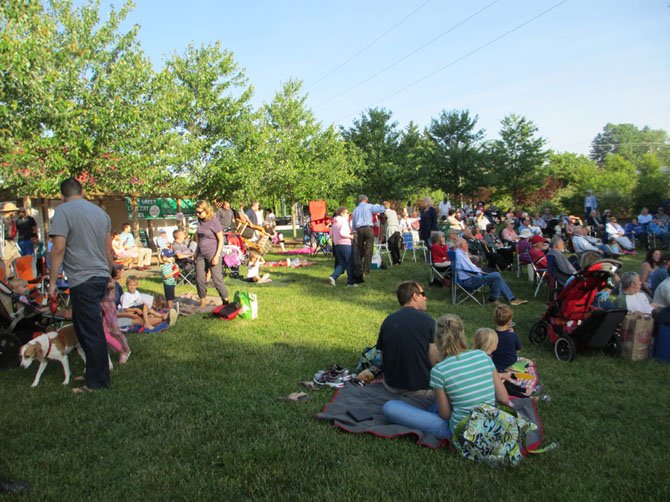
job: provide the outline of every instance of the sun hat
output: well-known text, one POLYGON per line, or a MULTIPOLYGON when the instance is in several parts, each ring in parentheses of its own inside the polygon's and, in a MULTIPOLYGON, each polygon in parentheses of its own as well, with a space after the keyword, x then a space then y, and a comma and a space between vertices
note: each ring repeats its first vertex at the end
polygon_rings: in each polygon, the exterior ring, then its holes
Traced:
POLYGON ((12 202, 6 202, 3 206, 0 212, 6 212, 19 211, 20 209, 12 202))
POLYGON ((532 236, 532 232, 529 229, 525 228, 519 233, 519 237, 523 238, 528 239, 532 236))

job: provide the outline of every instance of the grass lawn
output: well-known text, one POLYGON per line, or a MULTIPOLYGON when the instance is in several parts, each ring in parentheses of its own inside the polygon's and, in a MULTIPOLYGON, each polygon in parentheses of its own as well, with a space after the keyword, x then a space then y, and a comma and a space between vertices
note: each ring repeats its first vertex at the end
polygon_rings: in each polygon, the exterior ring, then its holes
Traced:
MULTIPOLYGON (((579 354, 574 363, 558 363, 550 345, 530 346, 526 332, 545 308, 541 298, 515 309, 516 328, 524 345, 522 354, 535 360, 552 403, 541 406, 546 442, 560 441, 560 449, 525 460, 517 469, 494 470, 470 463, 446 450, 423 449, 407 438, 392 440, 347 434, 313 417, 334 394, 330 389, 319 390, 307 404, 278 401, 276 397, 300 390, 297 381, 310 379, 314 372, 336 362, 354 368, 362 348, 375 343, 380 322, 398 307, 393 290, 401 280, 412 278, 427 282, 427 264, 409 262, 387 271, 373 271, 360 288, 345 288, 343 277, 334 289, 323 280, 331 270, 331 260, 319 256, 318 265, 295 269, 272 269, 273 284, 255 285, 228 279, 229 290, 253 290, 258 294, 260 319, 224 321, 197 316, 182 317, 173 329, 160 334, 133 334, 129 338, 133 353, 127 366, 114 369, 112 390, 79 396, 61 386, 62 368, 52 361, 36 389, 29 388, 37 367, 0 372, 2 441, 0 476, 29 480, 32 500, 237 500, 246 498, 326 500, 467 499, 500 498, 506 500, 669 500, 668 470, 670 463, 670 366, 652 360, 634 363, 596 353, 579 354)), ((480 326, 492 326, 492 307, 452 306, 444 289, 428 288, 429 313, 435 317, 451 312, 463 317, 469 337, 480 326)), ((533 292, 527 280, 504 274, 518 297, 531 298, 533 292)), ((158 276, 142 281, 140 290, 162 291, 158 276)), ((640 257, 626 257, 624 270, 639 270, 640 257)), ((72 354, 73 374, 82 374, 82 362, 72 354)))

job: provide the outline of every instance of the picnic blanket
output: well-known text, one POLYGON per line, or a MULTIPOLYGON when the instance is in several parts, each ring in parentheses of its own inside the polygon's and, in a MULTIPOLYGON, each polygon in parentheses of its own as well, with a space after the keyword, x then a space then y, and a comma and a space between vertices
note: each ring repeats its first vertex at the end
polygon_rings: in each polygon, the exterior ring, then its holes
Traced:
POLYGON ((276 254, 285 255, 296 255, 307 254, 311 255, 315 253, 315 248, 309 247, 301 247, 303 248, 299 248, 290 250, 280 251, 276 252, 276 254))
POLYGON ((298 262, 291 262, 290 264, 283 260, 280 261, 274 261, 266 262, 263 266, 272 267, 287 267, 296 268, 314 265, 318 262, 302 260, 298 262))
POLYGON ((360 387, 350 384, 338 390, 331 400, 315 418, 326 420, 332 420, 335 426, 350 433, 368 433, 385 438, 392 438, 409 435, 415 436, 417 444, 431 448, 441 448, 449 445, 447 440, 438 438, 431 434, 426 434, 418 430, 388 422, 383 413, 383 404, 392 399, 398 399, 423 409, 429 408, 432 401, 428 399, 407 398, 390 392, 380 383, 372 383, 364 387, 360 387), (369 416, 373 419, 358 422, 347 413, 351 410, 356 415, 369 416))

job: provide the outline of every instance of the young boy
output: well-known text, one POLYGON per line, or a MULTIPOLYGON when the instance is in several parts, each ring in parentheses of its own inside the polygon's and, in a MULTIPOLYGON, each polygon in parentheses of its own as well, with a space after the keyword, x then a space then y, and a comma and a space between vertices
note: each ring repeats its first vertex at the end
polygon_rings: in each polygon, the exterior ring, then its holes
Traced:
POLYGON ((169 310, 169 314, 162 314, 156 311, 151 307, 145 304, 138 289, 139 280, 137 276, 129 275, 126 281, 127 291, 121 297, 121 305, 122 313, 126 314, 130 314, 131 318, 136 319, 141 318, 146 329, 154 329, 156 324, 164 321, 168 321, 171 327, 176 321, 177 313, 174 309, 169 310))
POLYGON ((162 249, 161 256, 162 261, 161 268, 161 272, 163 279, 164 292, 167 303, 169 309, 173 309, 174 305, 176 280, 180 273, 180 268, 175 264, 174 252, 170 249, 162 249))
POLYGON ((513 310, 507 305, 500 305, 495 310, 494 314, 495 330, 498 336, 498 344, 497 348, 491 355, 494 364, 498 372, 504 372, 507 368, 516 363, 518 358, 517 353, 521 348, 519 337, 513 330, 513 310))

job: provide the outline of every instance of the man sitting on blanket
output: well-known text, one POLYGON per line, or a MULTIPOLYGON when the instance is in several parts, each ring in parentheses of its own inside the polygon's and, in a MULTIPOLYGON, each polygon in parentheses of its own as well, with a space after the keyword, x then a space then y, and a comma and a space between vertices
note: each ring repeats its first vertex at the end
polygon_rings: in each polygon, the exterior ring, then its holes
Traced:
POLYGON ((426 313, 427 301, 425 290, 420 284, 414 281, 405 281, 399 285, 396 291, 397 298, 402 308, 387 317, 381 325, 376 348, 381 351, 384 376, 384 387, 391 392, 414 397, 432 397, 432 391, 429 385, 431 368, 440 360, 435 343, 435 321, 426 313))

